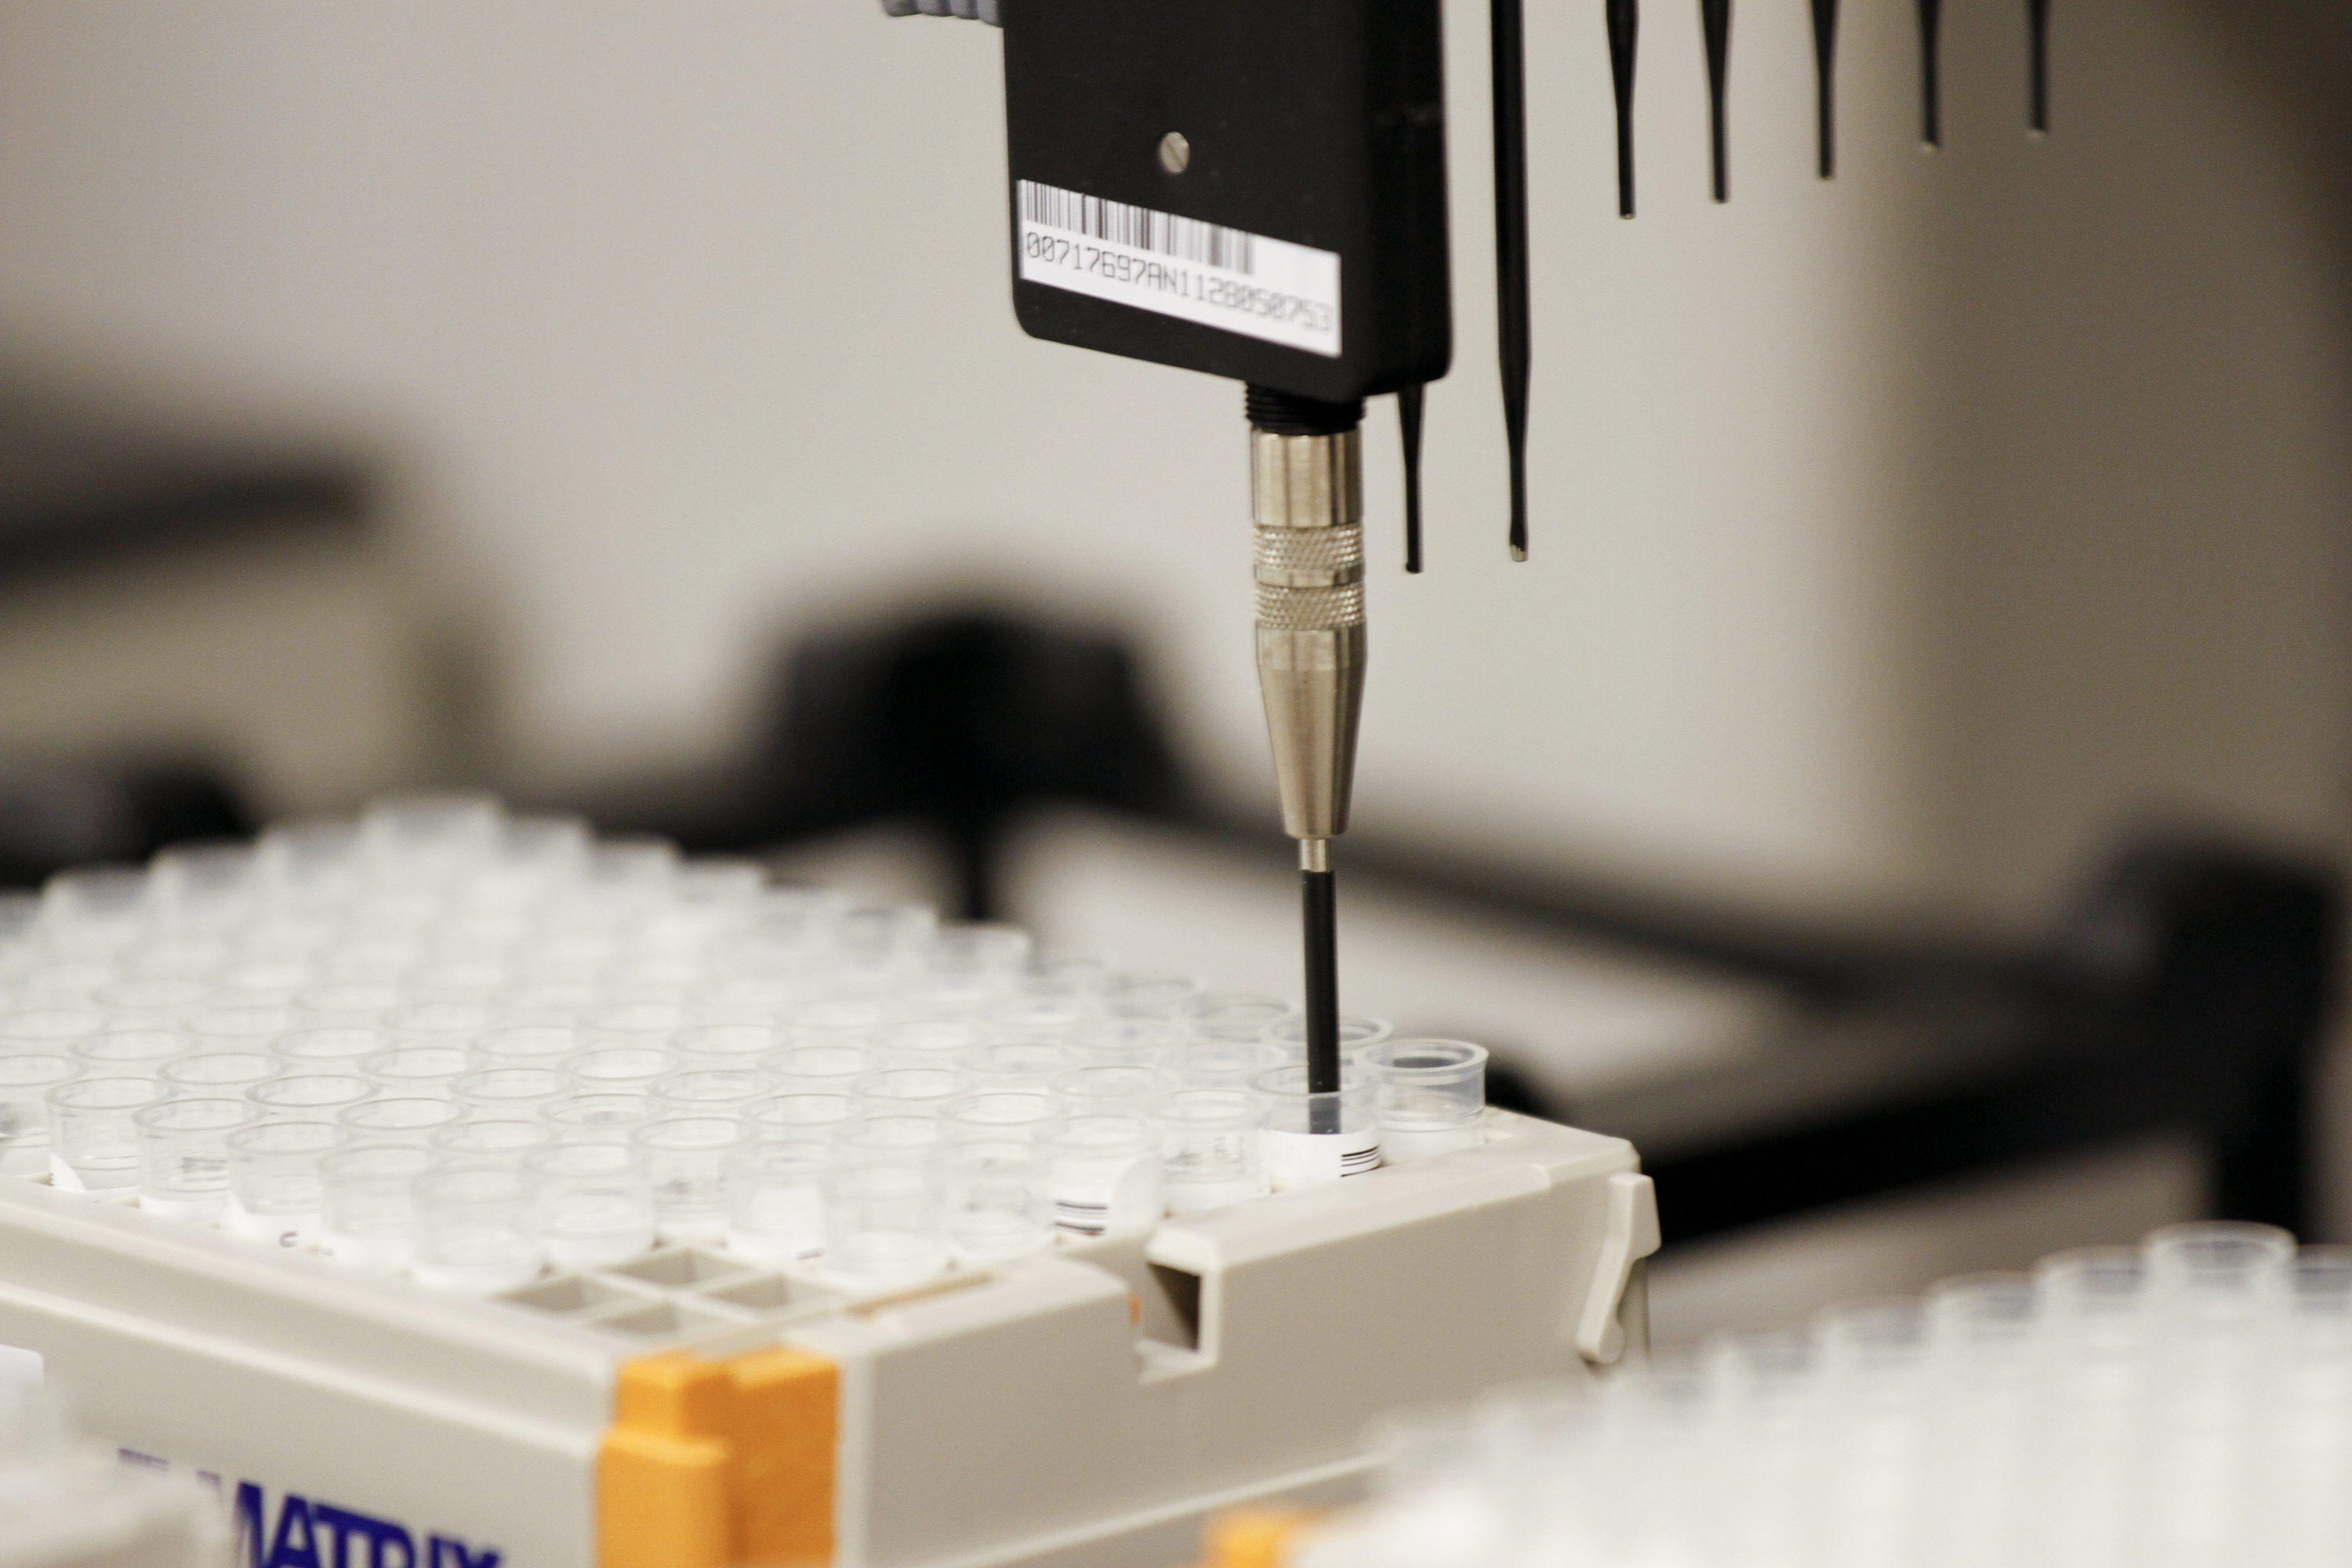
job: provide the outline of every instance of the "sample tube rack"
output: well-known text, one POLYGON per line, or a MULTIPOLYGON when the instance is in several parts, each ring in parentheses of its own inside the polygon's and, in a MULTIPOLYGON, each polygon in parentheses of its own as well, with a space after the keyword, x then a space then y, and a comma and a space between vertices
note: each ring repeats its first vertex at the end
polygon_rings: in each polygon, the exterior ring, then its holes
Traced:
POLYGON ((1638 1262, 1658 1241, 1653 1194, 1626 1142, 1493 1110, 1478 1145, 1321 1186, 953 1273, 898 1295, 847 1296, 806 1275, 670 1246, 610 1269, 562 1273, 490 1300, 457 1297, 27 1180, 0 1181, 0 1345, 30 1352, 74 1392, 85 1426, 136 1460, 215 1484, 241 1530, 243 1568, 719 1568, 754 1563, 831 1563, 842 1568, 986 1568, 1013 1564, 1165 1565, 1191 1555, 1204 1515, 1268 1496, 1344 1499, 1368 1467, 1366 1423, 1397 1406, 1465 1398, 1504 1381, 1581 1373, 1643 1335, 1638 1262))

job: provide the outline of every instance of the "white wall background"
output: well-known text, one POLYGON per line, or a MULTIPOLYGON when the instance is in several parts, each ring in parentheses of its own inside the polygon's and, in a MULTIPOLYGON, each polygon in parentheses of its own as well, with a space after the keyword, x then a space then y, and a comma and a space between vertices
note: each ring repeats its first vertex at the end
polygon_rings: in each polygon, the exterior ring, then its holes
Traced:
MULTIPOLYGON (((2024 144, 2020 7, 1950 7, 1946 154, 1916 155, 1908 0, 1849 0, 1839 182, 1813 181, 1804 6, 1743 5, 1735 56, 1735 202, 1707 203, 1696 5, 1648 6, 1640 95, 1642 218, 1612 216, 1605 58, 1595 8, 1546 0, 1531 18, 1538 370, 1534 563, 1504 562, 1486 171, 1483 6, 1454 0, 1451 39, 1459 356, 1432 400, 1432 573, 1380 573, 1359 829, 1518 849, 1780 900, 1955 899, 1997 913, 2034 907, 2116 814, 2150 803, 2199 804, 2301 835, 2334 835, 2344 802, 2347 363, 2337 257, 2305 162, 2188 0, 2075 0, 2060 10, 2057 138, 2024 144)), ((996 37, 972 25, 884 20, 858 0, 0 0, 0 334, 27 353, 221 424, 349 430, 394 458, 399 521, 496 621, 508 766, 542 784, 716 752, 737 732, 777 634, 914 594, 995 584, 1073 615, 1132 616, 1150 629, 1192 745, 1234 791, 1260 788, 1237 388, 1024 340, 1007 307, 996 37)), ((1379 556, 1396 555, 1391 417, 1370 429, 1379 556)))

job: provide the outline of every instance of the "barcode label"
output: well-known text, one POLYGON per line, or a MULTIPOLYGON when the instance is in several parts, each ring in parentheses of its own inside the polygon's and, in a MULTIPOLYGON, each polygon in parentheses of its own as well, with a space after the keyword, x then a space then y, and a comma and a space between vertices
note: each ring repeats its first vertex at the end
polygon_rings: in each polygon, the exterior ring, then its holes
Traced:
POLYGON ((1054 1204, 1055 1223, 1059 1229, 1081 1236, 1098 1237, 1107 1233, 1109 1209, 1108 1204, 1092 1204, 1074 1202, 1064 1197, 1054 1204))
POLYGON ((1382 1163, 1379 1128, 1373 1127, 1340 1133, 1300 1133, 1266 1129, 1260 1131, 1260 1150, 1268 1173, 1276 1191, 1313 1185, 1369 1173, 1382 1163))
POLYGON ((1253 247, 1257 237, 1233 228, 1024 181, 1018 185, 1024 219, 1030 223, 1247 275, 1254 273, 1253 247))
POLYGON ((1023 279, 1332 357, 1341 353, 1339 255, 1196 219, 1023 180, 1015 184, 1020 275, 1023 279))

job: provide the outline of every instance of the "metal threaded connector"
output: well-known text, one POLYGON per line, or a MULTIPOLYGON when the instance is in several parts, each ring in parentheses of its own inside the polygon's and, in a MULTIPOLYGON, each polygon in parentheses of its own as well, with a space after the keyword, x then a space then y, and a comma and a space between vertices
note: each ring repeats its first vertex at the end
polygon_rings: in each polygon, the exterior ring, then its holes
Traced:
POLYGON ((1286 833, 1302 840, 1321 840, 1343 830, 1347 820, 1364 668, 1365 615, 1360 431, 1298 433, 1256 427, 1251 432, 1257 659, 1286 833))

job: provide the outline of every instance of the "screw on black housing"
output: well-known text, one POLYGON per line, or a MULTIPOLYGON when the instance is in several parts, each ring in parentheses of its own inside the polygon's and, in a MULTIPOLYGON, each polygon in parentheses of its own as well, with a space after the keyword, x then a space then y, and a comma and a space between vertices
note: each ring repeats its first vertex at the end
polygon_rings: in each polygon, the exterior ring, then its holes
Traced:
POLYGON ((1732 0, 1700 0, 1700 5, 1710 105, 1710 145, 1713 199, 1718 203, 1727 202, 1728 191, 1726 106, 1732 8, 1732 0))
POLYGON ((1523 16, 1521 0, 1492 0, 1490 16, 1497 262, 1499 351, 1508 462, 1509 501, 1508 550, 1513 561, 1526 561, 1528 544, 1526 475, 1528 390, 1531 357, 1523 16))
POLYGON ((1816 106, 1819 177, 1825 180, 1833 177, 1835 165, 1835 107, 1834 80, 1841 0, 1811 0, 1812 36, 1816 70, 1816 106))
POLYGON ((1635 211, 1633 113, 1636 56, 1639 28, 1638 0, 1603 0, 1614 98, 1619 208, 1621 217, 1633 218, 1635 211))
POLYGON ((1935 151, 1941 146, 1940 101, 1940 29, 1941 0, 1916 0, 1918 24, 1923 151, 1935 151))

